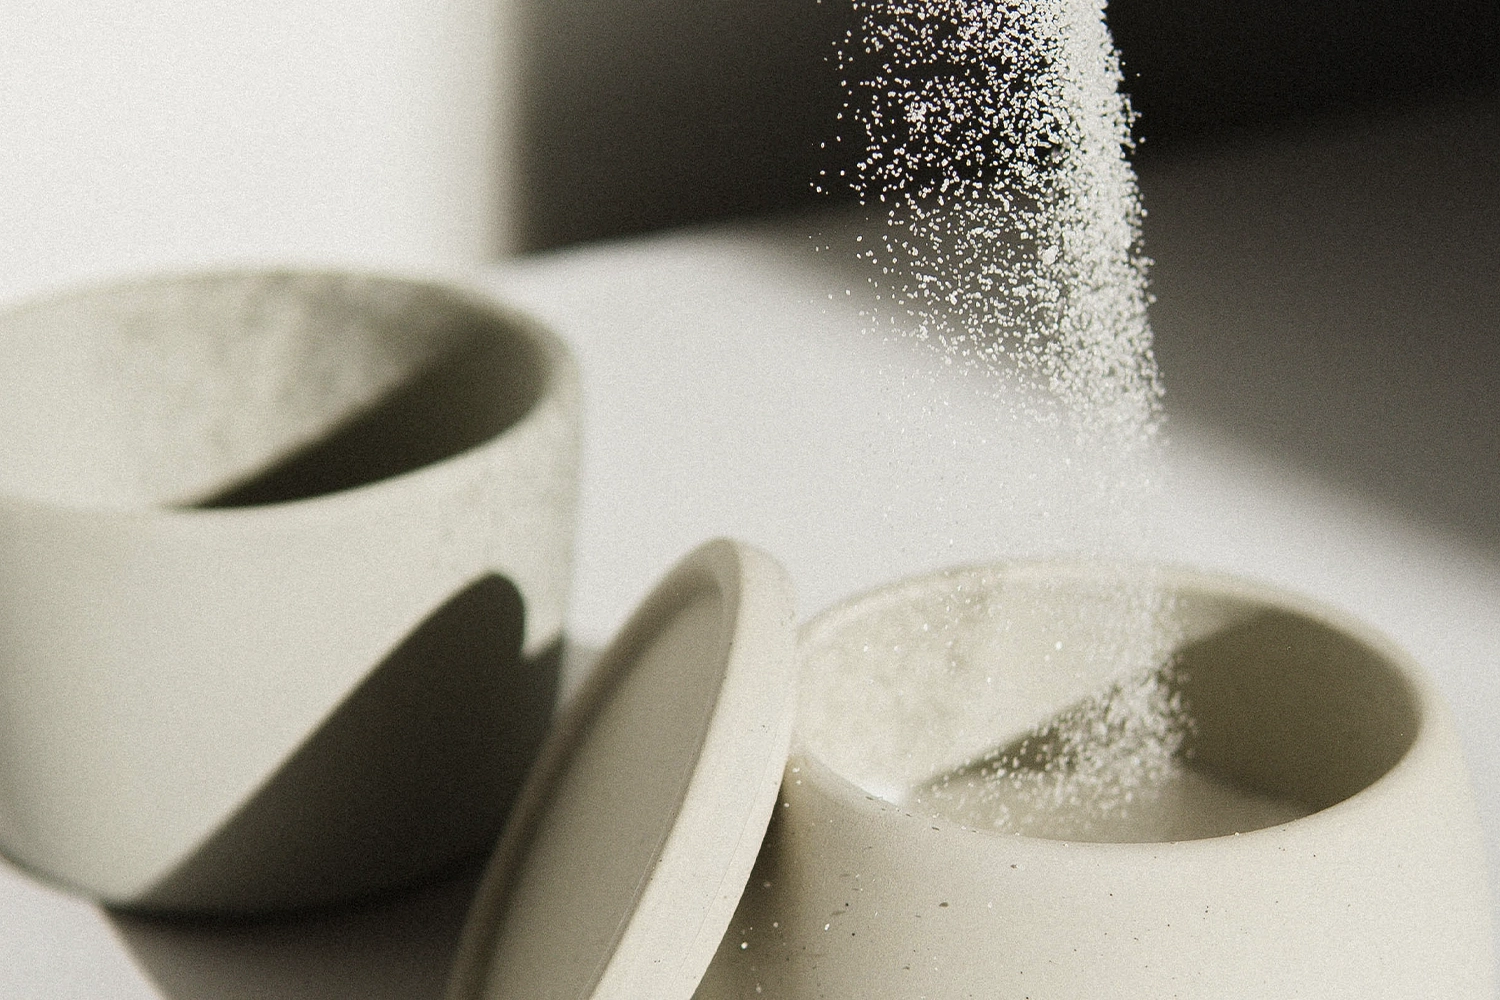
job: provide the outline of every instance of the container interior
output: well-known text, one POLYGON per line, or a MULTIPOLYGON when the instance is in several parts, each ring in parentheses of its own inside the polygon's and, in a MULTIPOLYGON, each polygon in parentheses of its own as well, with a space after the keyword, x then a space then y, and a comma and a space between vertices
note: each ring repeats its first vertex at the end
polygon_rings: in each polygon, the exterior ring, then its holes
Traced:
POLYGON ((804 747, 858 787, 900 805, 980 830, 1072 841, 1149 842, 1201 839, 1278 825, 1344 801, 1380 779, 1410 750, 1421 724, 1420 698, 1407 677, 1381 652, 1317 617, 1268 600, 1190 582, 1031 566, 1000 572, 977 570, 935 576, 877 593, 815 620, 803 633, 800 738, 804 747))
POLYGON ((96 288, 22 305, 0 318, 0 490, 14 497, 102 508, 173 506, 233 507, 301 499, 377 481, 457 454, 506 430, 533 406, 548 378, 544 353, 515 321, 453 291, 423 283, 365 276, 295 272, 249 272, 167 278, 96 288))

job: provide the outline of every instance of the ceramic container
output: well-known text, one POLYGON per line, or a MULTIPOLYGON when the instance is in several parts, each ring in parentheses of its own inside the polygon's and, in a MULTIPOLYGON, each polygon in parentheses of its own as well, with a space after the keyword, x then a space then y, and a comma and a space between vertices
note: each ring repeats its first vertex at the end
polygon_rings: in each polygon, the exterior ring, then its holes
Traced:
POLYGON ((577 483, 579 401, 575 368, 559 338, 469 288, 420 278, 307 271, 250 271, 156 277, 79 290, 15 306, 0 314, 0 849, 24 866, 111 904, 151 909, 240 912, 316 904, 405 882, 488 845, 551 714, 571 553, 577 483))
MULTIPOLYGON (((1485 868, 1475 810, 1453 728, 1428 678, 1404 653, 1360 622, 1295 595, 1213 574, 1047 564, 998 566, 942 573, 888 587, 838 606, 802 628, 799 643, 802 683, 798 729, 769 832, 739 907, 696 995, 701 999, 978 997, 1059 1000, 1104 996, 1202 998, 1488 998, 1494 987, 1485 868), (943 801, 934 791, 959 787, 998 760, 1017 774, 1058 747, 1047 719, 1076 718, 1090 691, 1127 689, 1108 660, 1147 653, 1155 645, 1174 662, 1166 700, 1195 720, 1177 748, 1197 780, 1229 796, 1177 804, 1189 820, 1172 838, 1146 839, 1128 824, 1065 839, 1006 832, 965 802, 943 801), (1115 642, 1109 658, 1090 654, 1110 632, 1093 612, 1144 621, 1150 642, 1115 642), (1228 799, 1279 802, 1289 814, 1235 815, 1228 799)), ((1040 810, 1074 808, 1065 798, 1052 798, 1040 810)))

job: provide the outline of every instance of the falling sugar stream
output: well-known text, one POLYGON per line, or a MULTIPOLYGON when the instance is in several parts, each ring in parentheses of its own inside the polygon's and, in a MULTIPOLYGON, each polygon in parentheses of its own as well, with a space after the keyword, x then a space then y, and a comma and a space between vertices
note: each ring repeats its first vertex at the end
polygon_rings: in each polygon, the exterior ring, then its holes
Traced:
MULTIPOLYGON (((856 23, 839 46, 836 64, 847 94, 837 145, 856 149, 857 161, 844 178, 874 218, 856 244, 872 293, 863 317, 870 330, 933 347, 939 366, 975 380, 1016 431, 1067 442, 1050 456, 1058 506, 1080 505, 1103 522, 1079 530, 1077 517, 1044 518, 1044 536, 1024 540, 1032 551, 1100 559, 1144 559, 1146 514, 1157 492, 1163 392, 1151 348, 1139 196, 1129 159, 1131 115, 1101 4, 1084 0, 854 0, 856 23)), ((1080 669, 1075 649, 998 666, 963 650, 978 621, 997 612, 990 594, 959 590, 843 656, 825 656, 811 669, 802 714, 813 743, 867 758, 863 782, 881 795, 977 826, 1078 839, 1146 839, 1167 833, 1204 836, 1288 819, 1285 804, 1242 803, 1184 767, 1179 751, 1191 722, 1173 688, 1171 607, 1144 577, 1094 601, 1070 634, 1109 662, 1092 689, 1017 728, 992 681, 995 671, 1080 669), (871 666, 899 649, 899 670, 871 666), (1198 812, 1220 817, 1200 830, 1191 819, 1198 812)))

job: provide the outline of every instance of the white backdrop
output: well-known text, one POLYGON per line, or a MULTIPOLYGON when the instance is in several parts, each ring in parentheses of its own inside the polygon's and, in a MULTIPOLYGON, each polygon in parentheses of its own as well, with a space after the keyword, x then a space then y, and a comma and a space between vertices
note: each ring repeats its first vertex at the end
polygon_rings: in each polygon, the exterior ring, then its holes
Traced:
POLYGON ((475 260, 493 255, 505 233, 506 110, 500 101, 509 58, 500 48, 508 5, 487 0, 320 0, 308 4, 261 0, 211 4, 180 0, 45 2, 15 0, 0 13, 0 293, 97 273, 234 259, 475 260))

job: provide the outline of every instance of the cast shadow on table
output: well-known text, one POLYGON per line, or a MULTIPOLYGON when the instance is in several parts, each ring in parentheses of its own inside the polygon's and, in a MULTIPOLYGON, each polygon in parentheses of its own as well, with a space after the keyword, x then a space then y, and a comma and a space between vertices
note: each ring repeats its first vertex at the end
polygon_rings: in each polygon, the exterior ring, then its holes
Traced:
POLYGON ((236 922, 180 920, 132 914, 110 914, 113 929, 164 1000, 437 1000, 443 995, 465 917, 480 874, 477 861, 431 882, 360 904, 302 914, 236 922))
POLYGON ((476 581, 423 623, 217 832, 144 895, 139 912, 110 914, 114 927, 139 963, 170 999, 271 995, 339 1000, 345 997, 420 996, 439 965, 444 970, 468 900, 471 868, 487 854, 550 722, 557 690, 561 643, 532 659, 521 656, 522 608, 518 592, 510 582, 492 574, 476 581), (194 912, 225 900, 250 918, 195 918, 156 916, 153 911, 194 912), (314 912, 289 913, 292 897, 329 904, 314 912), (338 905, 338 900, 362 897, 365 902, 338 905))

